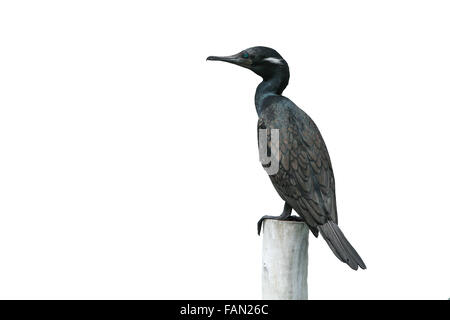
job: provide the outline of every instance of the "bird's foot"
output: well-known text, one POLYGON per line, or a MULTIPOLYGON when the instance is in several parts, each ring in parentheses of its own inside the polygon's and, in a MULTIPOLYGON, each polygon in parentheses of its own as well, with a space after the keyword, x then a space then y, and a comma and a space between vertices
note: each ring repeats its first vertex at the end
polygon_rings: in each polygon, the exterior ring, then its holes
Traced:
POLYGON ((260 232, 262 228, 263 222, 264 220, 269 219, 283 221, 292 221, 305 222, 303 221, 305 220, 298 216, 288 215, 290 216, 282 216, 284 215, 279 216, 275 216, 265 215, 258 221, 257 226, 258 235, 260 235, 260 232))

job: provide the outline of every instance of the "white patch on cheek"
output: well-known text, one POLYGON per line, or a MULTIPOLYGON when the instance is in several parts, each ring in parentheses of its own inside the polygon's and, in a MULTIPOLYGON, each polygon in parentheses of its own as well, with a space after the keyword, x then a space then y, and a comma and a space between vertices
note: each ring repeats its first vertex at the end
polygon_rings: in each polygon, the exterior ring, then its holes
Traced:
POLYGON ((267 61, 271 63, 282 65, 283 64, 282 59, 280 59, 276 58, 271 57, 263 59, 263 61, 267 61))

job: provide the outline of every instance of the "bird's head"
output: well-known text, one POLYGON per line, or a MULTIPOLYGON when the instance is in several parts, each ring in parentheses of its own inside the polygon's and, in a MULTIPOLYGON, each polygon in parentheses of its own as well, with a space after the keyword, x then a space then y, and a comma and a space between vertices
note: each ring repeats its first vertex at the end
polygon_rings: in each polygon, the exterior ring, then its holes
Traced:
POLYGON ((287 63, 276 50, 267 47, 257 46, 242 51, 234 55, 228 56, 209 56, 206 60, 222 61, 234 64, 251 70, 260 76, 264 79, 268 79, 279 73, 287 73, 289 76, 289 68, 287 63))

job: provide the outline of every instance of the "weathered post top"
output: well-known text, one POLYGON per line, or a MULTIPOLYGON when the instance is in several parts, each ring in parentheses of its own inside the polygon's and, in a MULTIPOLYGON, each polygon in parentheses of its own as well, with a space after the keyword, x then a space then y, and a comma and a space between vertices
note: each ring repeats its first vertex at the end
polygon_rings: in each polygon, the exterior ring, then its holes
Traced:
POLYGON ((264 220, 263 239, 263 247, 262 260, 263 264, 262 277, 262 299, 287 300, 304 300, 308 299, 307 281, 308 267, 308 242, 309 228, 305 223, 292 221, 264 220))

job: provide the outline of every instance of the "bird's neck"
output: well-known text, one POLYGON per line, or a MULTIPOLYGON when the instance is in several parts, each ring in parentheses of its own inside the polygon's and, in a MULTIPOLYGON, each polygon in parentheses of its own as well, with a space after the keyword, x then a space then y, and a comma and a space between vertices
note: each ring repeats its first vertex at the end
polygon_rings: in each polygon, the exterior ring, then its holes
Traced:
POLYGON ((288 83, 289 79, 289 73, 281 72, 273 75, 272 77, 265 79, 258 85, 255 96, 255 103, 258 116, 260 116, 264 109, 266 105, 263 101, 268 97, 276 95, 281 95, 283 91, 286 87, 288 83))

